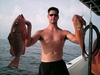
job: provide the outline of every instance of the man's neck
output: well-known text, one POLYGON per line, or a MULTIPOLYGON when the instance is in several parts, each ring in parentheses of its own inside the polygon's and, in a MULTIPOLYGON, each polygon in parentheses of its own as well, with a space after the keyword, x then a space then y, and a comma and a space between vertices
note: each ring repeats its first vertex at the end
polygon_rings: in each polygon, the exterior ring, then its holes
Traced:
POLYGON ((49 24, 48 28, 52 30, 56 30, 58 28, 57 24, 49 24))

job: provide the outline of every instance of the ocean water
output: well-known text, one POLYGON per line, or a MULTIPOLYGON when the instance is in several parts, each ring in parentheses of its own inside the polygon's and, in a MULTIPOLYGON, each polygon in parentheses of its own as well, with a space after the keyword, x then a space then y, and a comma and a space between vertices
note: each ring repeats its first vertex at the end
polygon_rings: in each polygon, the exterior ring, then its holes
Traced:
MULTIPOLYGON (((30 47, 27 47, 26 50, 25 54, 20 57, 20 61, 19 66, 18 68, 12 67, 7 67, 8 65, 14 57, 12 55, 11 56, 9 51, 10 47, 8 40, 0 39, 0 75, 38 75, 38 73, 39 65, 41 61, 40 62, 41 56, 41 50, 40 43, 38 42, 34 45, 30 47)), ((63 50, 64 48, 63 54, 63 58, 66 63, 79 56, 80 55, 81 55, 80 47, 75 45, 76 46, 68 45, 65 44, 63 50)))

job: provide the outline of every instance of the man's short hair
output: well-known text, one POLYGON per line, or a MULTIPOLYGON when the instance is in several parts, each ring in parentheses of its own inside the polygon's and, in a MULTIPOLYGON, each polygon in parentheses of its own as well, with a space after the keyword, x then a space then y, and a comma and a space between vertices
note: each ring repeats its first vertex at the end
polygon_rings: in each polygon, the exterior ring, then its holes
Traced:
POLYGON ((48 14, 51 10, 54 10, 58 13, 56 14, 59 14, 59 12, 58 8, 54 7, 50 7, 48 10, 48 14))

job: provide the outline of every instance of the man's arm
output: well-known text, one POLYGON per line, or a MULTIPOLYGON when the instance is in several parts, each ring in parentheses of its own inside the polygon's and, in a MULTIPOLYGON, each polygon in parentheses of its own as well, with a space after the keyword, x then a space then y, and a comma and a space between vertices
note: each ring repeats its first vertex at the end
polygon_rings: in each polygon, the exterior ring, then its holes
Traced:
POLYGON ((70 33, 72 32, 66 31, 65 30, 66 36, 66 38, 69 38, 67 39, 74 43, 79 44, 77 39, 75 35, 76 35, 76 33, 74 34, 70 33))
POLYGON ((27 29, 27 42, 26 46, 28 47, 34 44, 38 41, 40 37, 40 32, 42 31, 37 31, 31 38, 31 32, 32 26, 30 22, 28 21, 26 21, 27 29))
POLYGON ((30 22, 28 21, 26 21, 27 29, 27 41, 26 46, 28 46, 30 42, 31 38, 31 32, 32 26, 30 22))

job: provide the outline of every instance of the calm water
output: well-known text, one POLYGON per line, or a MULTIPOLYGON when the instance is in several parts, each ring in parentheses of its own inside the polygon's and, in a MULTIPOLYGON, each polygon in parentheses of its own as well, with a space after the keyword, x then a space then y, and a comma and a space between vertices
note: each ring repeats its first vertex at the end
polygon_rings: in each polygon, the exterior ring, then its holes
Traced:
MULTIPOLYGON (((19 67, 18 68, 10 67, 12 68, 7 68, 8 64, 10 63, 13 58, 13 56, 11 56, 9 51, 10 47, 8 40, 1 40, 0 38, 0 75, 38 75, 38 70, 40 62, 41 54, 41 50, 40 43, 38 42, 33 46, 26 48, 26 50, 25 54, 21 56, 20 61, 19 67)), ((80 55, 81 55, 81 52, 79 46, 75 46, 65 45, 64 47, 63 58, 66 63, 71 60, 80 55)))

